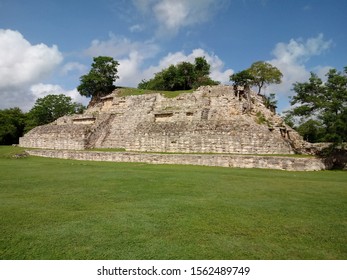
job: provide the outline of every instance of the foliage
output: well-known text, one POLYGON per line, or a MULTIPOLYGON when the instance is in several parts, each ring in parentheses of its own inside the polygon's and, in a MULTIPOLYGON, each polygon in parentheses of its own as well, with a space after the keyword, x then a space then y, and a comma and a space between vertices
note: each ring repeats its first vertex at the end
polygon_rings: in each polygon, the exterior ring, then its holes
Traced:
POLYGON ((234 86, 250 87, 253 83, 254 78, 248 70, 242 70, 244 71, 237 72, 230 76, 230 80, 233 81, 234 86))
POLYGON ((0 110, 0 145, 7 145, 14 144, 18 143, 18 140, 23 134, 25 126, 25 122, 26 118, 25 114, 18 108, 12 108, 8 109, 0 110))
POLYGON ((37 99, 33 107, 28 114, 29 119, 28 122, 28 129, 32 128, 36 126, 50 123, 61 117, 65 115, 69 115, 77 113, 83 113, 84 107, 82 104, 73 102, 72 101, 71 97, 66 96, 62 94, 56 95, 51 94, 46 96, 42 98, 37 99))
POLYGON ((75 161, 33 157, 17 160, 2 157, 3 151, 7 154, 14 147, 0 147, 0 259, 185 259, 347 259, 346 243, 347 233, 345 219, 347 214, 346 187, 347 173, 335 171, 313 172, 291 172, 255 169, 240 169, 196 166, 160 165, 75 161))
POLYGON ((319 141, 331 142, 336 145, 347 141, 347 66, 343 72, 339 72, 335 69, 330 69, 326 76, 328 80, 324 83, 315 73, 312 72, 308 82, 294 84, 294 90, 297 94, 291 99, 291 105, 297 105, 289 113, 294 116, 299 117, 302 124, 311 120, 316 122, 310 122, 311 128, 312 128, 313 123, 319 133, 313 137, 319 141), (320 135, 324 135, 325 136, 317 137, 320 135))
POLYGON ((318 121, 313 119, 310 119, 305 122, 301 123, 296 129, 301 136, 307 141, 312 143, 321 142, 324 140, 324 131, 322 128, 322 123, 318 121))
POLYGON ((62 94, 58 95, 48 95, 42 98, 37 99, 32 109, 27 113, 23 113, 19 108, 15 108, 0 110, 0 145, 6 145, 17 144, 19 140, 19 137, 22 137, 24 133, 37 126, 52 122, 58 118, 67 115, 83 112, 84 108, 83 104, 72 102, 71 98, 62 94))
POLYGON ((111 57, 103 56, 94 57, 89 73, 80 77, 80 85, 76 88, 82 96, 92 97, 92 100, 97 101, 102 97, 112 92, 115 88, 114 83, 119 77, 117 76, 119 63, 111 57))
POLYGON ((244 71, 237 72, 230 76, 230 80, 233 81, 233 84, 236 89, 238 88, 236 87, 243 87, 243 91, 247 99, 247 107, 246 111, 249 112, 251 111, 251 103, 250 90, 250 86, 252 85, 254 77, 252 76, 248 70, 242 70, 244 71))
POLYGON ((270 93, 269 96, 265 96, 264 94, 263 99, 264 97, 264 103, 265 107, 273 111, 274 113, 277 107, 277 105, 276 94, 274 93, 270 93))
POLYGON ((154 78, 147 80, 143 80, 138 86, 139 89, 156 90, 172 91, 183 90, 188 90, 196 88, 203 85, 215 85, 219 82, 214 81, 209 77, 210 71, 210 66, 204 57, 197 57, 194 64, 187 62, 182 62, 176 65, 171 65, 167 68, 155 74, 154 78))
POLYGON ((257 112, 256 115, 257 119, 256 122, 261 125, 262 124, 268 124, 269 126, 269 123, 267 119, 266 118, 263 113, 259 112, 257 112))
POLYGON ((283 76, 279 69, 269 63, 262 61, 258 61, 254 63, 253 63, 248 70, 250 74, 253 77, 252 82, 253 85, 258 87, 258 94, 260 94, 261 90, 264 86, 264 85, 271 84, 277 84, 281 83, 281 80, 283 76))
POLYGON ((296 129, 294 128, 296 127, 295 125, 295 120, 294 116, 293 116, 289 113, 287 112, 289 111, 285 111, 282 117, 283 117, 283 119, 285 123, 286 124, 292 128, 296 129))
MULTIPOLYGON (((234 74, 230 76, 230 81, 234 82, 233 83, 234 87, 243 87, 246 96, 248 101, 248 112, 251 108, 250 89, 253 85, 258 87, 258 93, 259 95, 264 85, 276 83, 277 84, 281 82, 282 74, 277 68, 266 62, 259 61, 252 64, 250 68, 241 71, 234 74)), ((264 101, 265 106, 269 109, 275 112, 277 105, 277 100, 275 99, 275 95, 276 94, 272 93, 268 96, 263 95, 264 101)))
POLYGON ((258 94, 260 94, 261 90, 265 85, 272 84, 276 84, 281 83, 282 74, 279 69, 269 63, 263 61, 259 61, 254 63, 247 69, 236 73, 230 76, 230 80, 233 81, 234 86, 240 86, 247 87, 258 86, 258 94))

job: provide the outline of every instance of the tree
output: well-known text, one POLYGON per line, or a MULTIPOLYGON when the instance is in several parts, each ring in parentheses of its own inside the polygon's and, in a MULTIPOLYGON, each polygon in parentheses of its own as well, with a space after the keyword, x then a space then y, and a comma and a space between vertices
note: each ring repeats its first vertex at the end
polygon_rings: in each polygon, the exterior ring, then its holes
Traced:
POLYGON ((28 123, 28 128, 32 128, 36 126, 50 123, 59 118, 65 115, 69 115, 77 113, 83 113, 84 107, 82 104, 73 102, 72 101, 71 97, 66 96, 62 94, 56 95, 51 94, 46 96, 42 98, 37 99, 33 107, 28 114, 29 118, 28 123))
POLYGON ((326 76, 328 80, 324 83, 316 74, 312 73, 308 82, 294 84, 294 90, 296 94, 291 100, 291 105, 297 105, 289 113, 300 118, 302 123, 308 122, 310 120, 315 121, 315 126, 324 136, 319 139, 321 141, 332 142, 335 146, 347 141, 347 67, 345 67, 344 72, 339 72, 335 69, 330 69, 326 76))
POLYGON ((209 77, 210 71, 210 66, 204 57, 197 57, 194 64, 187 62, 182 62, 176 65, 171 65, 167 68, 155 74, 154 78, 148 80, 142 80, 138 87, 139 89, 162 90, 174 91, 175 90, 188 90, 196 88, 203 85, 215 85, 219 82, 214 81, 209 77))
POLYGON ((312 143, 321 142, 324 138, 324 130, 322 129, 322 125, 319 121, 311 119, 309 119, 298 126, 296 129, 299 133, 304 139, 305 140, 312 143))
POLYGON ((273 84, 277 84, 281 83, 281 80, 283 76, 279 69, 269 63, 262 61, 258 61, 254 63, 253 63, 249 69, 248 68, 249 73, 253 76, 252 83, 253 85, 258 87, 258 94, 260 94, 262 89, 264 85, 273 84))
POLYGON ((230 76, 230 80, 233 81, 234 89, 235 87, 238 92, 238 87, 242 87, 243 89, 243 91, 247 99, 247 110, 245 111, 249 112, 251 109, 251 102, 250 91, 250 87, 253 83, 253 81, 254 77, 250 74, 249 70, 244 70, 239 72, 238 72, 230 76))
POLYGON ((158 75, 159 79, 157 83, 161 83, 156 85, 155 84, 155 88, 162 90, 168 90, 172 91, 176 90, 180 88, 180 84, 178 70, 174 65, 171 65, 171 66, 164 70, 160 73, 158 75))
POLYGON ((9 145, 18 143, 19 137, 23 136, 26 116, 19 108, 11 108, 9 109, 0 110, 0 145, 9 145))
POLYGON ((239 72, 238 72, 230 76, 230 80, 233 81, 233 85, 236 86, 247 87, 249 88, 253 83, 254 78, 249 71, 250 70, 244 70, 239 72))
POLYGON ((92 67, 88 74, 84 75, 80 77, 80 85, 76 88, 82 96, 92 97, 91 103, 95 103, 99 101, 101 97, 105 96, 112 92, 115 88, 114 83, 119 77, 117 76, 119 63, 111 57, 103 56, 95 57, 94 56, 93 61, 94 61, 91 66, 92 67))
POLYGON ((274 93, 270 93, 269 96, 263 96, 264 98, 264 103, 265 107, 269 109, 273 112, 275 113, 276 111, 277 105, 276 94, 274 93))
POLYGON ((195 76, 193 86, 193 88, 197 88, 200 86, 211 86, 220 84, 220 82, 212 80, 210 77, 210 64, 206 61, 205 57, 196 57, 195 60, 194 68, 195 76))
POLYGON ((192 89, 197 78, 197 74, 199 74, 195 71, 195 67, 196 66, 191 63, 187 62, 182 62, 177 65, 177 80, 178 88, 182 90, 187 90, 192 89))
POLYGON ((195 71, 197 75, 197 76, 201 77, 205 76, 209 76, 210 74, 210 66, 204 57, 198 57, 196 58, 195 59, 195 71))

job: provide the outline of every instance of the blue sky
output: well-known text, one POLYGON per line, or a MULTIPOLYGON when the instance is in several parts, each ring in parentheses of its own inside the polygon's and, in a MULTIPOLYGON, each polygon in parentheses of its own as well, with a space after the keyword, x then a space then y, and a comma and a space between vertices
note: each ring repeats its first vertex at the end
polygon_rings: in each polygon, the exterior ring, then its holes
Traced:
POLYGON ((88 100, 79 96, 76 88, 79 84, 79 77, 88 72, 94 56, 105 55, 114 57, 120 64, 118 69, 120 78, 115 85, 136 87, 141 80, 150 78, 162 69, 184 60, 193 61, 196 56, 204 56, 211 65, 211 78, 227 84, 232 73, 246 69, 254 62, 260 60, 270 62, 281 70, 284 75, 282 84, 266 88, 266 93, 276 92, 280 111, 289 108, 288 96, 295 94, 291 91, 293 82, 302 82, 308 79, 311 70, 323 77, 330 67, 342 70, 347 64, 347 0, 100 0, 96 1, 80 0, 0 0, 0 109, 17 106, 25 110, 29 110, 37 98, 53 93, 64 93, 70 96, 76 101, 87 104, 88 100))

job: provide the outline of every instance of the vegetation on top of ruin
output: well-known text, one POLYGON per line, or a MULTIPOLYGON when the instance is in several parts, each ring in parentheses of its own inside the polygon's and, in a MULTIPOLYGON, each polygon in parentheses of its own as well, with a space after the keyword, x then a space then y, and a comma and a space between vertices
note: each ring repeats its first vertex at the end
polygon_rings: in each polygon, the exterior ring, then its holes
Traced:
POLYGON ((184 93, 191 93, 195 90, 192 89, 188 90, 181 90, 171 91, 159 90, 141 89, 137 88, 125 87, 117 87, 118 91, 117 92, 117 96, 122 97, 136 95, 141 95, 148 94, 159 93, 163 95, 164 97, 169 98, 174 98, 184 93))
POLYGON ((138 87, 139 89, 160 90, 168 91, 187 90, 195 89, 201 86, 212 85, 217 85, 220 83, 218 81, 214 81, 209 77, 210 73, 210 66, 204 57, 196 57, 194 64, 189 62, 184 61, 176 65, 172 65, 155 74, 155 76, 148 80, 142 80, 138 87))
POLYGON ((258 87, 258 95, 262 96, 266 107, 274 111, 277 107, 277 100, 275 100, 275 93, 272 93, 268 96, 261 94, 261 91, 264 86, 272 84, 280 84, 283 76, 279 69, 269 63, 262 61, 258 61, 253 63, 249 68, 236 73, 230 76, 230 81, 232 81, 235 88, 240 87, 244 87, 244 93, 248 101, 248 112, 251 108, 251 104, 250 91, 251 87, 258 87))
POLYGON ((80 77, 80 85, 76 88, 82 96, 91 97, 91 103, 97 103, 103 97, 107 95, 112 92, 115 88, 114 83, 119 78, 118 74, 117 76, 119 63, 111 57, 103 56, 95 57, 94 56, 93 61, 94 61, 91 66, 91 69, 88 74, 86 74, 80 77))

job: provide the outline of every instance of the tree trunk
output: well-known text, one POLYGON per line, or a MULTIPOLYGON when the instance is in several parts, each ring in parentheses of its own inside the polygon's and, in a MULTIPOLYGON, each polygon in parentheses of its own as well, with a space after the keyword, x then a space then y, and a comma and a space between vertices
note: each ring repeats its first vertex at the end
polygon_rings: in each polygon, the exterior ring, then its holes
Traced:
POLYGON ((252 103, 251 100, 250 88, 247 84, 244 88, 244 91, 246 95, 248 105, 247 112, 248 113, 250 112, 252 107, 251 104, 252 103))

